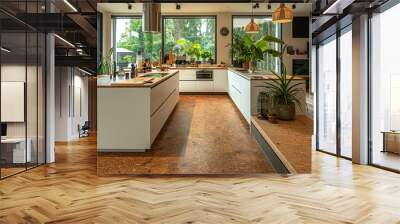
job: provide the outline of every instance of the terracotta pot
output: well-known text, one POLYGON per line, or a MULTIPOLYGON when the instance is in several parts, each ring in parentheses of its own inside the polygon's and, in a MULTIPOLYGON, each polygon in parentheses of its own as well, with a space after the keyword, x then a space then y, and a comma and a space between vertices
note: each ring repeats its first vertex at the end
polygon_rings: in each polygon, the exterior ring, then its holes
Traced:
POLYGON ((279 111, 279 119, 284 120, 292 120, 294 119, 296 114, 295 105, 296 104, 292 103, 290 104, 282 104, 278 105, 279 111))

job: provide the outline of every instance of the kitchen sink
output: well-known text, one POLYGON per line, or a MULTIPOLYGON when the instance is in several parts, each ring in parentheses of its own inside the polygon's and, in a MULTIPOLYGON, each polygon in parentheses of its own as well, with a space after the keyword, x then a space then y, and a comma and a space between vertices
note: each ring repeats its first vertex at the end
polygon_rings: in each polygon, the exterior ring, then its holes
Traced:
POLYGON ((161 78, 168 75, 168 73, 149 73, 151 74, 146 74, 141 77, 144 77, 159 78, 161 78))

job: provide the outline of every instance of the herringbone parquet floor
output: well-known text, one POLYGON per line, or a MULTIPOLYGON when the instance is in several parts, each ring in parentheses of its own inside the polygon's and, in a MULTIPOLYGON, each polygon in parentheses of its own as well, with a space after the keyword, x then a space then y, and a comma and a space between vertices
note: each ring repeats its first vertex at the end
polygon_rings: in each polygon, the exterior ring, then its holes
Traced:
POLYGON ((375 168, 366 166, 353 165, 348 161, 320 153, 313 152, 313 174, 284 177, 275 174, 254 176, 243 176, 141 177, 97 177, 96 172, 96 153, 95 140, 90 138, 83 141, 57 146, 57 164, 43 166, 19 175, 0 181, 0 223, 166 223, 170 224, 185 223, 210 223, 214 224, 227 223, 370 223, 375 224, 400 223, 400 175, 375 168))

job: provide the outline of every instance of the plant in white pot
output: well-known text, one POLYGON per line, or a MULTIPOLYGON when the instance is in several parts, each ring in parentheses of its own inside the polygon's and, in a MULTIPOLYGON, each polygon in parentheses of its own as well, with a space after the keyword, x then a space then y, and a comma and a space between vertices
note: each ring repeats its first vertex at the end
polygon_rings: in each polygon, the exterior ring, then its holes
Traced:
POLYGON ((282 71, 280 75, 275 72, 271 71, 275 78, 269 82, 265 82, 265 87, 270 95, 272 96, 275 103, 278 111, 278 115, 279 119, 284 120, 294 120, 296 113, 296 103, 300 109, 302 109, 302 105, 298 97, 304 90, 301 86, 303 83, 297 82, 299 83, 292 83, 293 80, 297 80, 295 75, 289 76, 287 75, 285 66, 282 63, 282 71))

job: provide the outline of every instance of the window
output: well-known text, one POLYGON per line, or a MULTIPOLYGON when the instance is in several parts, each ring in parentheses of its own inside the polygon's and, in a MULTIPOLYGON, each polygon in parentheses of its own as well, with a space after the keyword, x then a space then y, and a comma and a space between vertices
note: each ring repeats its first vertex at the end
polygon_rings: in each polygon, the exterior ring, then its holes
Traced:
POLYGON ((400 49, 398 42, 400 35, 397 29, 394 29, 400 19, 400 3, 379 14, 375 14, 371 19, 371 74, 370 83, 371 87, 370 100, 371 142, 371 159, 373 164, 397 170, 400 170, 400 133, 400 102, 399 98, 400 92, 400 70, 398 56, 400 49))
POLYGON ((148 58, 152 61, 159 61, 160 57, 161 41, 161 34, 143 32, 142 27, 142 17, 113 17, 113 40, 114 60, 116 64, 118 70, 129 67, 131 63, 135 63, 136 60, 136 56, 139 51, 142 53, 144 59, 148 58))
POLYGON ((186 58, 182 61, 188 61, 192 58, 196 58, 197 61, 210 61, 215 62, 216 56, 216 20, 215 16, 186 16, 182 17, 172 16, 163 17, 163 52, 164 56, 171 52, 175 53, 177 57, 186 56, 186 58))
POLYGON ((341 145, 340 150, 341 155, 348 158, 352 158, 352 31, 350 25, 341 35, 339 40, 340 50, 340 137, 340 141, 341 145))
POLYGON ((318 114, 318 149, 331 153, 336 154, 337 148, 337 124, 337 114, 336 112, 337 108, 336 104, 337 98, 337 93, 336 88, 337 84, 336 55, 336 35, 324 43, 320 44, 317 52, 318 56, 318 96, 317 100, 318 114))
MULTIPOLYGON (((253 37, 256 41, 265 35, 275 36, 274 37, 280 38, 280 26, 276 24, 272 23, 272 18, 269 16, 255 16, 254 21, 258 24, 260 28, 260 32, 253 37)), ((236 45, 236 44, 240 43, 241 39, 244 35, 247 35, 244 30, 246 25, 250 22, 252 16, 233 16, 232 41, 232 45, 236 45)), ((272 70, 272 71, 279 72, 280 65, 279 58, 273 57, 268 54, 264 54, 264 61, 258 63, 256 68, 267 71, 272 70)), ((232 62, 234 66, 241 67, 243 62, 236 56, 236 52, 232 52, 233 57, 232 58, 232 62)), ((270 44, 274 49, 279 50, 279 46, 276 44, 270 44)))

